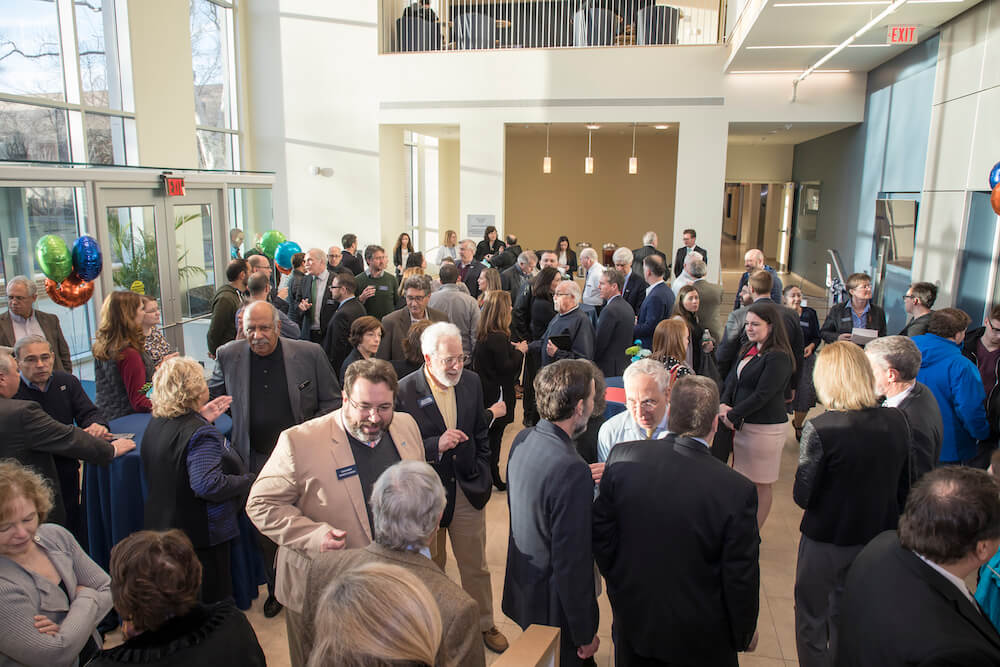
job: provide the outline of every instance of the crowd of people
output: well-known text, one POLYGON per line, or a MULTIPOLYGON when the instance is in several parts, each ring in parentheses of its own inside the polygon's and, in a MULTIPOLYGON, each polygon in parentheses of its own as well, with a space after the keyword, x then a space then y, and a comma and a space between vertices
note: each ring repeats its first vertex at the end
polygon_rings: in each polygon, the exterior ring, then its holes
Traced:
POLYGON ((490 225, 479 242, 446 232, 433 277, 409 234, 401 234, 390 252, 346 234, 339 245, 300 252, 280 281, 266 255, 234 251, 213 303, 207 341, 213 369, 177 354, 160 331, 157 300, 127 291, 112 291, 102 304, 93 351, 97 401, 91 401, 76 375, 57 319, 33 308, 38 287, 25 276, 7 281, 8 308, 0 323, 0 475, 0 664, 265 664, 264 654, 246 617, 233 606, 232 550, 248 529, 266 569, 265 617, 284 616, 292 665, 485 665, 485 649, 502 654, 510 644, 498 627, 487 549, 486 505, 495 492, 506 492, 510 518, 501 610, 522 628, 538 623, 560 628, 560 665, 591 665, 600 646, 598 597, 603 586, 611 602, 617 665, 733 665, 758 643, 761 539, 789 434, 800 443, 792 500, 804 510, 795 571, 795 634, 800 665, 1000 665, 1000 484, 989 471, 1000 437, 1000 305, 992 308, 979 329, 961 309, 933 309, 937 287, 914 282, 903 299, 909 320, 899 335, 889 335, 868 274, 854 273, 822 324, 798 285, 784 285, 758 249, 748 251, 733 311, 721 318, 722 286, 708 281, 707 255, 690 228, 670 263, 650 231, 637 249, 617 248, 606 268, 589 246, 576 253, 562 235, 551 250, 528 251, 490 225), (138 454, 144 479, 143 530, 117 542, 106 571, 90 556, 80 492, 80 461, 103 466, 137 448, 130 436, 111 433, 111 421, 149 412, 138 454), (102 620, 115 609, 124 643, 103 650, 102 620), (501 470, 503 442, 520 401, 524 420, 501 470), (610 379, 624 389, 621 411, 605 403, 610 379), (444 574, 449 542, 459 581, 444 574), (226 412, 233 423, 227 435, 215 423, 226 412), (963 582, 979 571, 975 598, 963 582))

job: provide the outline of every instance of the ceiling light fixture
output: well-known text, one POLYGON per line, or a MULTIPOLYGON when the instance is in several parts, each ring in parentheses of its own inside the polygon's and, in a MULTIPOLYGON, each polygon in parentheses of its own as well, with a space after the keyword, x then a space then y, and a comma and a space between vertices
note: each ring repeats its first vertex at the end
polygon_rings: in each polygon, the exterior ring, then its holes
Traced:
MULTIPOLYGON (((734 74, 746 74, 750 75, 767 74, 801 74, 804 70, 736 70, 729 73, 734 74)), ((828 70, 817 70, 813 72, 817 74, 836 73, 848 73, 852 70, 844 69, 832 69, 828 70)))
POLYGON ((546 124, 546 153, 543 159, 543 174, 551 174, 552 164, 549 147, 549 136, 550 124, 546 124))
POLYGON ((588 130, 598 130, 600 129, 600 125, 596 124, 587 124, 586 126, 588 130))
POLYGON ((638 170, 638 162, 635 154, 636 134, 636 125, 634 122, 633 127, 633 132, 632 153, 628 163, 628 172, 631 176, 637 174, 638 170))
POLYGON ((594 174, 594 159, 591 154, 592 144, 592 129, 588 129, 588 155, 585 159, 585 174, 594 174))
POLYGON ((663 124, 659 125, 655 125, 653 129, 660 130, 665 130, 669 128, 669 125, 663 124))

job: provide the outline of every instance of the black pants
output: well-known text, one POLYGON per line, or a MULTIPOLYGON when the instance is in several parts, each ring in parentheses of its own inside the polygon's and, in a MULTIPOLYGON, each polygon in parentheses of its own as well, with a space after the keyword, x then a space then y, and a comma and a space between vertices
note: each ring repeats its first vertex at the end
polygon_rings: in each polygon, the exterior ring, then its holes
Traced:
POLYGON ((80 461, 76 459, 55 455, 53 457, 56 466, 60 493, 64 504, 66 517, 65 526, 73 535, 81 546, 87 547, 88 543, 85 527, 84 515, 81 509, 80 461))
MULTIPOLYGON (((267 582, 267 588, 269 596, 274 596, 276 576, 276 556, 278 548, 277 544, 268 537, 263 535, 254 525, 255 539, 265 566, 267 582)), ((270 455, 256 451, 250 451, 250 470, 258 475, 263 467, 270 455)))
POLYGON ((232 541, 228 541, 212 547, 194 549, 202 567, 201 601, 206 604, 222 601, 233 598, 230 556, 232 541))
MULTIPOLYGON (((506 416, 505 417, 495 420, 489 429, 488 435, 488 439, 490 447, 490 455, 491 471, 494 483, 502 481, 501 475, 499 469, 499 464, 501 453, 502 441, 505 429, 510 422, 506 416)), ((512 413, 508 412, 508 415, 512 413)))
POLYGON ((523 400, 522 404, 524 417, 523 421, 526 426, 534 425, 540 419, 537 411, 535 395, 533 383, 541 364, 541 359, 540 350, 529 350, 525 357, 523 376, 523 400))
POLYGON ((720 423, 710 448, 711 453, 714 457, 727 464, 732 453, 734 432, 730 429, 720 423))

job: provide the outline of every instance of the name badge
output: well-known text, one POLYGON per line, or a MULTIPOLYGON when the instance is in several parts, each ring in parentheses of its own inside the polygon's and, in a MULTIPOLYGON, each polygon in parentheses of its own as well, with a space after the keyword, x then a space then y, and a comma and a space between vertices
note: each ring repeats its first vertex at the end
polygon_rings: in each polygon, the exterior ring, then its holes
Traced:
POLYGON ((342 468, 336 470, 337 479, 342 480, 354 476, 358 475, 357 464, 353 465, 342 468))
POLYGON ((389 287, 386 285, 380 285, 376 288, 380 291, 388 291, 389 287))
POLYGON ((327 299, 326 302, 327 305, 334 305, 338 303, 336 300, 332 299, 327 299))
POLYGON ((433 396, 428 396, 423 398, 418 401, 418 406, 422 408, 432 404, 434 400, 433 396))

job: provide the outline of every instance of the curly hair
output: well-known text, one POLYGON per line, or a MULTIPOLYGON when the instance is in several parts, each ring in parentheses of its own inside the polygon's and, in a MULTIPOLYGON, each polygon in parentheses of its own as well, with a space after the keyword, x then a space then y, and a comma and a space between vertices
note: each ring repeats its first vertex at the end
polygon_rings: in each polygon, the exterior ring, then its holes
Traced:
POLYGON ((10 519, 8 507, 16 497, 23 497, 34 504, 39 523, 43 523, 47 517, 53 506, 53 490, 44 477, 31 468, 23 466, 18 462, 12 459, 0 460, 0 521, 6 521, 10 519))
POLYGON ((198 410, 200 406, 200 400, 206 387, 203 369, 197 361, 188 357, 174 357, 163 362, 153 375, 152 413, 154 417, 173 418, 198 410))
POLYGON ((141 354, 144 350, 145 337, 139 324, 135 322, 137 311, 143 307, 142 297, 135 292, 118 290, 114 291, 105 298, 100 311, 100 322, 92 350, 94 358, 100 360, 119 360, 125 347, 131 346, 141 354))

